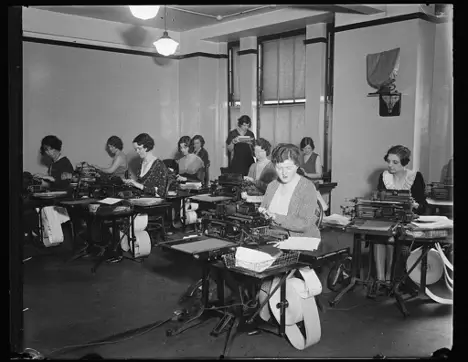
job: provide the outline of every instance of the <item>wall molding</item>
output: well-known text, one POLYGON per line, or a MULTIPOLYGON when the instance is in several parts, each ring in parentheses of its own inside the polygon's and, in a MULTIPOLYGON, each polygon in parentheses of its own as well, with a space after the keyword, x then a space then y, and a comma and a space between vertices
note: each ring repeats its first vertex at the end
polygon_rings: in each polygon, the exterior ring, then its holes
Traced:
POLYGON ((127 49, 114 47, 94 45, 67 41, 58 40, 43 38, 38 38, 26 36, 22 36, 22 40, 28 42, 61 46, 95 50, 111 52, 116 53, 133 55, 146 56, 156 58, 164 58, 178 60, 195 57, 202 57, 220 59, 227 59, 229 55, 225 54, 213 54, 201 52, 187 53, 189 54, 170 56, 163 56, 154 51, 155 52, 127 49))
POLYGON ((319 37, 315 38, 307 39, 303 41, 304 45, 319 43, 327 43, 327 38, 325 37, 319 37))
POLYGON ((417 13, 413 13, 384 18, 366 21, 359 23, 340 26, 335 26, 335 32, 339 32, 357 29, 362 28, 382 25, 386 24, 393 23, 418 19, 424 20, 433 23, 443 23, 448 22, 448 19, 438 17, 419 12, 415 12, 417 13))
POLYGON ((253 54, 257 55, 258 54, 258 50, 256 49, 246 49, 248 50, 243 50, 237 51, 237 53, 240 57, 242 55, 253 54))

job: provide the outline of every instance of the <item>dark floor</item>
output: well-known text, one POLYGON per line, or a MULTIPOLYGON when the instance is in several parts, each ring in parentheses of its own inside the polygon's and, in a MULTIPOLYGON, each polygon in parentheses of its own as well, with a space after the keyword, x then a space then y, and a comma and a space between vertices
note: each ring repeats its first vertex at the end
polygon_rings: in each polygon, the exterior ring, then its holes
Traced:
MULTIPOLYGON (((165 358, 196 357, 219 358, 224 347, 225 335, 215 338, 209 334, 217 321, 213 320, 201 326, 190 329, 177 336, 167 337, 165 333, 168 325, 149 330, 149 326, 170 316, 177 306, 177 301, 188 285, 200 277, 200 271, 197 265, 191 258, 165 252, 155 246, 150 256, 142 263, 127 260, 114 264, 103 264, 94 275, 90 272, 92 261, 83 259, 69 263, 64 262, 70 254, 66 247, 59 246, 40 252, 27 246, 25 256, 34 256, 24 263, 24 308, 29 308, 24 313, 24 347, 35 349, 47 357, 76 359, 93 352, 98 353, 105 358, 165 358), (83 345, 107 339, 106 344, 77 348, 61 349, 67 346, 83 345)), ((411 315, 405 320, 392 299, 383 297, 376 300, 366 299, 364 287, 358 287, 343 298, 340 304, 332 309, 327 306, 325 313, 320 312, 322 333, 321 342, 302 351, 296 350, 288 341, 267 333, 254 336, 241 335, 235 338, 229 357, 293 357, 297 358, 330 357, 372 357, 379 354, 389 357, 429 357, 435 350, 445 347, 452 348, 452 307, 435 303, 424 296, 408 301, 407 306, 411 315)), ((326 303, 334 293, 321 294, 321 299, 326 303)))

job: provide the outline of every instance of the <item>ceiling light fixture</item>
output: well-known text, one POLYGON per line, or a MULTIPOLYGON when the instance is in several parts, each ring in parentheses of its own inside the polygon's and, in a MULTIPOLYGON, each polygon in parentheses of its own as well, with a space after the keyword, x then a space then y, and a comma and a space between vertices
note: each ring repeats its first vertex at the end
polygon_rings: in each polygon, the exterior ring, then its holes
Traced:
POLYGON ((179 44, 178 42, 169 37, 167 30, 166 22, 167 14, 167 8, 165 5, 164 26, 164 32, 161 38, 154 42, 153 44, 160 55, 167 56, 173 55, 176 51, 179 44))
POLYGON ((129 6, 131 13, 136 17, 143 20, 146 20, 154 18, 157 14, 159 10, 160 6, 129 6))

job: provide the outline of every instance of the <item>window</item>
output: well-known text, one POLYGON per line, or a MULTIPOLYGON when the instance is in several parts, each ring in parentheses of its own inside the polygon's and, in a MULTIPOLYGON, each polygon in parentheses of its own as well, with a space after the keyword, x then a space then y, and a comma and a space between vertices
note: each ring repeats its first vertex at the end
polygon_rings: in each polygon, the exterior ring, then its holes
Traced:
POLYGON ((305 79, 306 51, 304 43, 305 37, 305 30, 292 33, 273 36, 258 42, 259 65, 258 120, 259 136, 264 138, 274 145, 283 142, 298 144, 302 138, 305 124, 305 79))
POLYGON ((229 78, 228 83, 228 98, 229 106, 240 106, 240 71, 239 73, 240 65, 240 57, 238 53, 240 49, 240 46, 238 42, 229 44, 228 49, 229 64, 228 65, 229 78))

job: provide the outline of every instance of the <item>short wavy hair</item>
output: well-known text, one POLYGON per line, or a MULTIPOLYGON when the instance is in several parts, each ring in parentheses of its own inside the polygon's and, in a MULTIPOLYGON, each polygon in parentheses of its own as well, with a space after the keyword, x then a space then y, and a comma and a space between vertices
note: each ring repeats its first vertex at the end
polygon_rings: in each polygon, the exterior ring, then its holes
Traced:
POLYGON ((293 161, 296 166, 300 166, 300 157, 301 153, 299 147, 293 144, 280 143, 273 149, 272 154, 271 160, 275 165, 283 162, 289 159, 293 161))
POLYGON ((115 136, 111 136, 107 141, 106 144, 109 145, 113 146, 121 151, 122 151, 123 147, 123 142, 120 137, 113 135, 115 136))
POLYGON ((148 151, 152 150, 154 148, 154 144, 155 144, 154 140, 149 134, 145 133, 142 133, 137 136, 136 136, 132 142, 142 146, 148 151))
POLYGON ((250 127, 252 123, 251 120, 251 118, 247 115, 242 115, 242 116, 238 118, 238 126, 240 127, 244 124, 248 124, 249 126, 250 127))
POLYGON ((177 144, 177 147, 180 151, 180 144, 184 144, 189 148, 189 152, 191 152, 191 138, 188 136, 182 136, 179 140, 177 144))
POLYGON ((393 146, 389 149, 384 157, 384 161, 388 162, 388 155, 390 154, 394 154, 398 156, 400 160, 401 165, 404 166, 408 165, 410 161, 411 151, 406 147, 402 145, 395 145, 397 146, 393 146))
POLYGON ((203 148, 205 144, 205 142, 204 138, 200 135, 196 135, 192 137, 191 142, 191 148, 195 147, 194 146, 194 141, 198 139, 199 140, 201 144, 201 148, 203 148))
POLYGON ((259 146, 262 149, 266 151, 266 155, 269 156, 271 152, 271 145, 266 139, 262 138, 259 138, 255 140, 255 146, 259 146))
POLYGON ((300 149, 302 150, 308 145, 310 145, 313 151, 315 149, 315 145, 313 139, 310 137, 305 137, 301 140, 300 145, 300 149))
POLYGON ((49 135, 44 137, 41 141, 40 154, 44 155, 46 146, 58 151, 61 151, 62 147, 62 141, 57 137, 53 135, 49 135))

